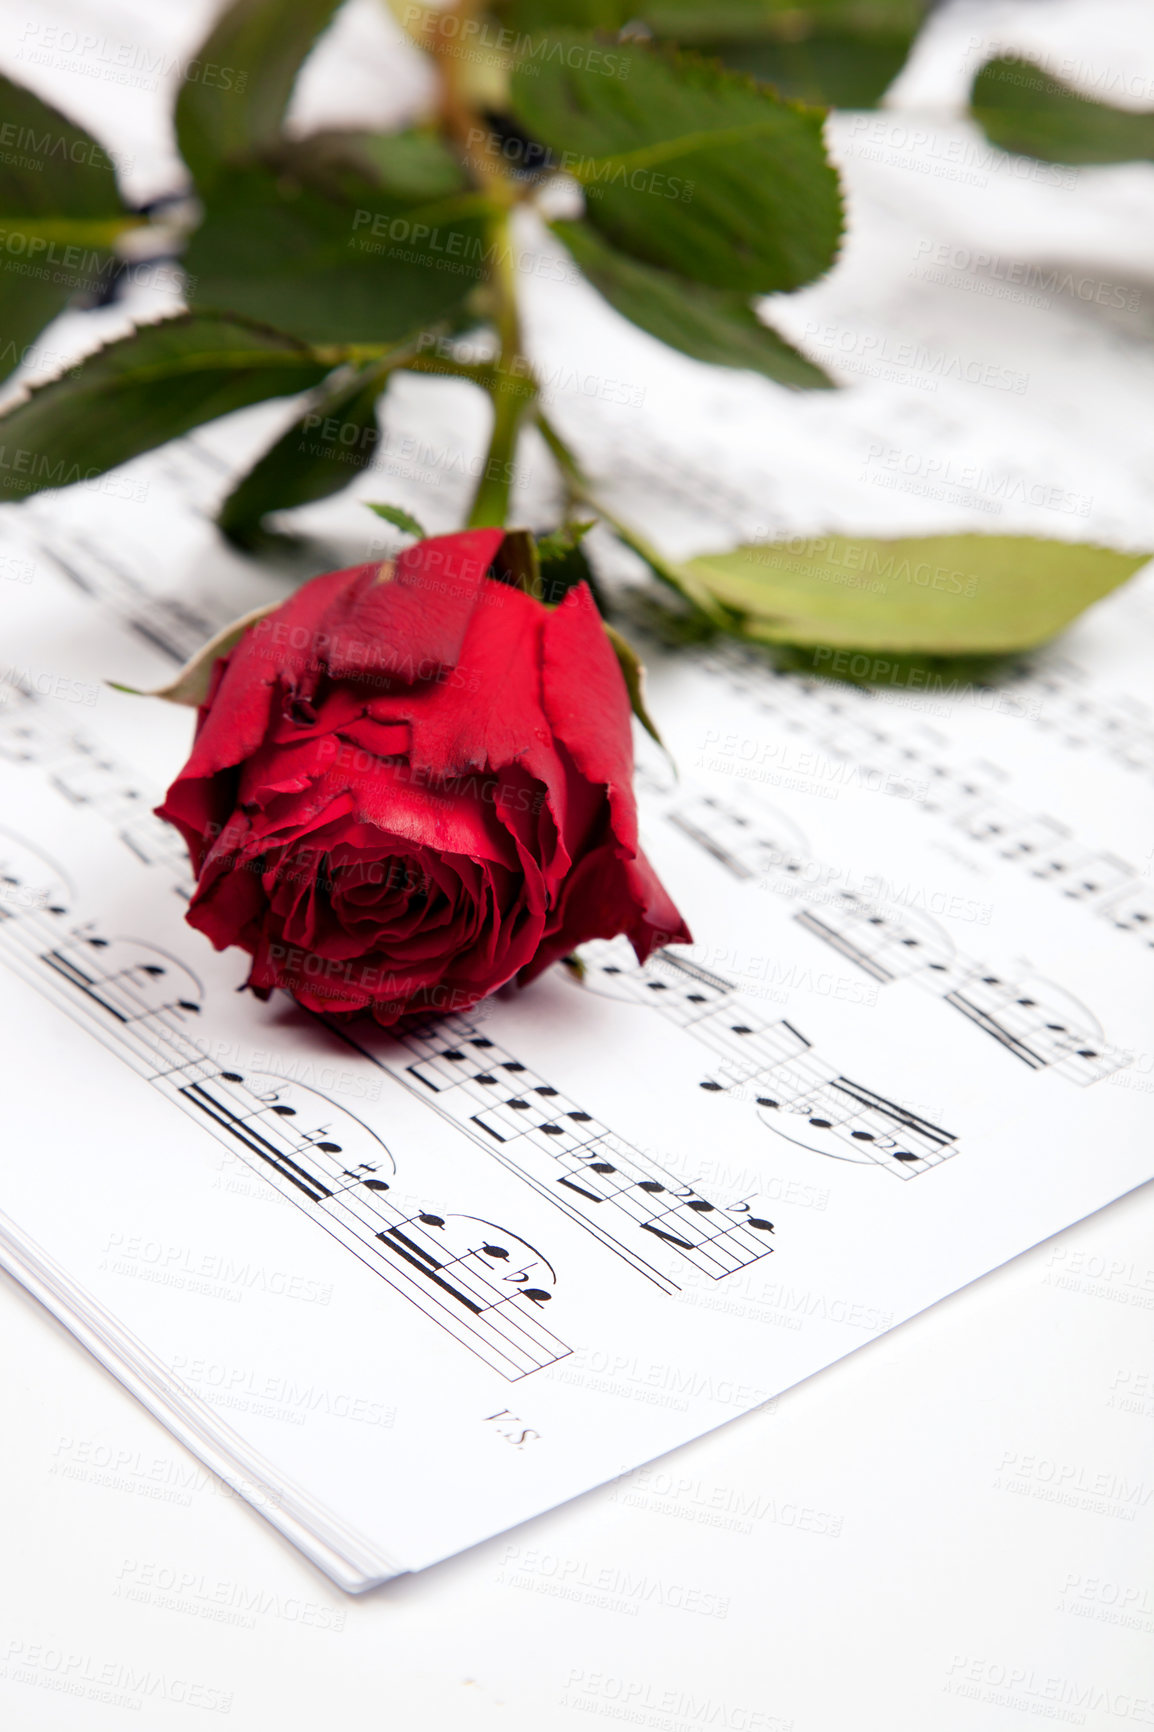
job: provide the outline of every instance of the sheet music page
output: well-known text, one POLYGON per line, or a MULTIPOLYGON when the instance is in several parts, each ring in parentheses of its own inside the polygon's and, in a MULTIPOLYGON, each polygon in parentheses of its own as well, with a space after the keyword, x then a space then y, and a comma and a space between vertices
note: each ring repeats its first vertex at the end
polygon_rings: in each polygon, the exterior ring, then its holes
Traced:
MULTIPOLYGON (((467 386, 398 379, 372 467, 343 497, 295 515, 315 541, 278 566, 240 559, 210 526, 228 485, 296 412, 288 403, 253 409, 90 483, 0 507, 0 582, 8 627, 0 670, 0 935, 8 1123, 0 1255, 193 1448, 347 1588, 425 1566, 726 1422, 1150 1176, 1152 881, 1148 645, 1154 593, 1140 578, 995 690, 900 683, 879 668, 872 689, 785 674, 732 645, 669 653, 639 620, 628 625, 650 666, 650 700, 678 769, 638 738, 644 842, 696 937, 639 969, 622 945, 589 947, 583 982, 562 971, 402 1039, 324 1025, 280 999, 263 1006, 238 991, 246 966, 182 924, 188 862, 150 809, 188 751, 191 717, 102 684, 158 685, 221 624, 316 572, 393 550, 354 497, 403 503, 434 532, 460 524, 484 446, 483 410, 467 386)), ((1116 413, 1149 370, 1147 164, 1022 184, 949 104, 964 101, 974 18, 964 6, 936 16, 901 84, 905 112, 833 116, 829 133, 855 212, 843 260, 823 283, 769 306, 781 329, 852 390, 794 395, 746 375, 700 367, 623 324, 573 273, 543 231, 522 232, 527 327, 549 409, 613 501, 675 555, 772 535, 978 527, 1151 547, 1151 433, 1116 413), (1004 294, 1022 260, 1038 274, 1004 294)), ((177 60, 200 40, 208 8, 166 12, 119 0, 97 34, 168 68, 127 98, 103 59, 52 45, 62 8, 34 5, 0 46, 4 68, 94 127, 138 198, 170 192, 180 172, 164 107, 177 60)), ((382 88, 398 114, 420 111, 422 76, 378 6, 349 5, 293 98, 296 125, 379 123, 382 88)), ((26 380, 178 303, 168 268, 137 274, 123 303, 57 321, 27 356, 26 380)), ((516 520, 544 524, 552 478, 530 439, 516 520)), ((3 499, 22 499, 20 454, 1 448, 3 499)))
POLYGON ((225 551, 209 520, 237 435, 216 429, 70 494, 47 494, 3 511, 11 654, 2 682, 4 1040, 10 1075, 3 1256, 117 1331, 133 1367, 159 1387, 196 1447, 241 1464, 245 1492, 350 1587, 425 1566, 726 1422, 1150 1176, 1150 732, 1132 620, 1150 601, 1140 585, 1094 610, 1061 645, 998 690, 874 688, 774 673, 752 652, 722 644, 674 654, 631 626, 651 666, 651 699, 678 768, 639 744, 644 843, 696 936, 639 968, 626 944, 587 946, 583 981, 564 971, 396 1039, 361 1024, 336 1031, 281 999, 262 1006, 240 991, 245 959, 216 953, 181 921, 190 881, 177 839, 149 811, 188 747, 190 715, 108 689, 99 677, 149 686, 225 618, 276 593, 277 577, 225 551))

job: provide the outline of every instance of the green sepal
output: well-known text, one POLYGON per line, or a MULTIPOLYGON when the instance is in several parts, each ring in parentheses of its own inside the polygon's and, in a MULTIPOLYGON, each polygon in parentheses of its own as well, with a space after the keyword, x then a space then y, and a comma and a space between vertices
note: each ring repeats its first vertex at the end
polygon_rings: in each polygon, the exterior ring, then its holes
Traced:
POLYGON ((148 691, 113 681, 105 681, 111 688, 130 695, 154 698, 197 709, 206 701, 211 682, 212 671, 216 661, 230 652, 252 625, 276 611, 283 604, 278 601, 255 609, 223 628, 187 661, 173 680, 168 685, 148 691))
POLYGON ((616 656, 624 678, 630 701, 631 710, 645 730, 660 748, 665 751, 664 743, 650 714, 645 700, 644 681, 645 669, 632 645, 611 625, 603 620, 603 627, 616 656))
POLYGON ((404 534, 421 539, 427 538, 427 532, 418 520, 403 508, 387 504, 364 502, 371 511, 404 534))

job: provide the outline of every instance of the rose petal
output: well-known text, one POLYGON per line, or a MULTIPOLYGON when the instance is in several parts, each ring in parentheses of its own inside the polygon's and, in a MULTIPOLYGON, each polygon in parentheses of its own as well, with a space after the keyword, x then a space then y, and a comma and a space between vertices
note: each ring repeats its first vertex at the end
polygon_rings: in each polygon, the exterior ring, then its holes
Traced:
POLYGON ((326 655, 329 670, 334 679, 355 678, 381 671, 407 684, 430 679, 457 664, 468 624, 485 576, 505 535, 501 529, 482 529, 420 541, 399 556, 392 574, 382 579, 380 568, 365 568, 349 593, 336 601, 323 622, 329 638, 326 655))

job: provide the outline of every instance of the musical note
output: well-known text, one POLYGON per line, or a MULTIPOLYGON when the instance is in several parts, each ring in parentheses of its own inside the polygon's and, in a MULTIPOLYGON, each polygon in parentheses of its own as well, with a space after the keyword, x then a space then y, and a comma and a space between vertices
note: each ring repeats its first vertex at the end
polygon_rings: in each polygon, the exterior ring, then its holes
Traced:
POLYGON ((1066 826, 1044 815, 1033 815, 1002 801, 981 800, 956 818, 957 827, 972 840, 992 843, 1002 859, 1050 859, 1069 839, 1070 834, 1066 826))
POLYGON ((68 899, 56 870, 18 838, 0 837, 0 887, 7 883, 16 904, 0 902, 0 955, 10 968, 110 1048, 115 1054, 391 1285, 488 1365, 512 1381, 559 1360, 571 1350, 540 1321, 556 1282, 552 1267, 527 1241, 491 1223, 470 1224, 470 1217, 400 1209, 391 1201, 394 1159, 375 1133, 346 1109, 301 1083, 263 1072, 223 1069, 194 1039, 204 1000, 203 986, 182 962, 155 946, 133 938, 105 936, 92 922, 67 928, 68 899))
POLYGON ((1023 711, 1041 731, 1055 734, 1066 749, 1092 748, 1123 769, 1147 775, 1154 766, 1154 712, 1132 695, 1089 695, 1082 687, 1082 672, 1066 659, 1050 655, 1035 670, 1025 663, 1019 668, 1020 690, 1027 700, 1023 711))
POLYGON ((1061 887, 1064 896, 1077 900, 1087 900, 1111 894, 1134 878, 1134 871, 1129 865, 1112 855, 1087 851, 1076 856, 1068 865, 1061 887))
POLYGON ((1048 1068, 1086 1087, 1127 1064, 1127 1055, 1106 1046, 1099 1024, 1087 1009, 1049 983, 1015 981, 991 970, 987 965, 956 955, 942 932, 925 916, 892 910, 845 890, 817 911, 805 910, 794 916, 798 923, 881 984, 905 977, 942 998, 1032 1069, 1048 1068))
MULTIPOLYGON (((614 1208, 632 1216, 640 1231, 649 1231, 654 1210, 645 1208, 643 1184, 673 1182, 671 1176, 643 1161, 625 1143, 572 1104, 532 1123, 519 1116, 525 1107, 506 1100, 487 1113, 469 1114, 467 1128, 491 1144, 502 1144, 502 1162, 526 1178, 508 1145, 524 1146, 528 1131, 537 1150, 548 1150, 551 1163, 570 1156, 577 1167, 552 1180, 553 1185, 566 1182, 570 1212, 591 1201, 613 1201, 614 1208), (617 1154, 617 1162, 593 1161, 594 1149, 617 1154), (603 1181, 608 1172, 629 1176, 606 1188, 603 1181), (579 1126, 582 1155, 573 1153, 579 1126)), ((126 795, 136 805, 136 785, 111 758, 72 734, 55 744, 55 756, 64 751, 63 762, 53 764, 52 785, 72 803, 90 805, 118 824, 118 833, 143 863, 171 865, 187 893, 188 871, 174 831, 172 846, 159 846, 147 813, 121 823, 126 795)), ((683 1209, 682 1230, 674 1237, 666 1225, 665 1241, 718 1277, 772 1251, 760 1234, 710 1206, 683 1209), (716 1213, 716 1221, 703 1223, 708 1213, 716 1213)), ((113 993, 154 978, 134 972, 125 956, 118 971, 106 970, 99 984, 87 965, 86 938, 78 933, 67 948, 52 946, 48 964, 79 992, 110 1010, 113 993)), ((676 1290, 676 1283, 635 1249, 623 1246, 617 1234, 592 1224, 583 1209, 583 1224, 666 1291, 676 1290)), ((151 1005, 130 1012, 118 1000, 116 1013, 148 1030, 151 1005)), ((173 1000, 168 1007, 172 1014, 191 1015, 196 1007, 190 987, 183 1001, 173 1000)), ((534 1092, 543 1100, 558 1093, 538 1080, 534 1092)), ((53 745, 46 742, 40 761, 53 759, 53 745)), ((539 1188, 540 1172, 530 1176, 539 1188)), ((555 1189, 546 1190, 557 1201, 555 1189)))
POLYGON ((786 1019, 766 1024, 746 1004, 733 984, 670 951, 659 952, 638 966, 626 941, 596 941, 581 948, 587 988, 651 1008, 698 1040, 722 1062, 698 1084, 707 1093, 737 1092, 754 1103, 764 1123, 817 1152, 853 1161, 870 1161, 908 1179, 956 1153, 953 1135, 873 1091, 852 1082, 816 1057, 807 1038, 786 1019), (803 1136, 782 1130, 782 1114, 802 1117, 807 1124, 803 1136))
POLYGON ((772 1224, 740 1205, 718 1206, 644 1155, 488 1036, 469 1016, 452 1015, 368 1045, 341 1028, 342 1037, 419 1095, 623 1258, 666 1292, 677 1290, 677 1283, 651 1261, 634 1233, 643 1233, 678 1252, 702 1272, 717 1280, 771 1253, 772 1224))
MULTIPOLYGON (((178 598, 158 596, 151 592, 148 575, 139 575, 126 564, 127 549, 121 537, 113 547, 96 541, 92 535, 66 531, 57 518, 53 517, 49 536, 36 539, 38 553, 53 563, 69 581, 120 616, 135 633, 178 665, 182 665, 212 637, 219 626, 178 598)), ((40 500, 30 501, 32 518, 44 514, 40 500)), ((147 569, 143 555, 137 554, 137 561, 147 569)))
POLYGON ((1147 881, 1134 886, 1101 909, 1102 916, 1112 925, 1122 931, 1137 934, 1145 939, 1148 944, 1154 946, 1154 892, 1147 881))
POLYGON ((191 896, 194 885, 187 847, 177 829, 150 812, 145 812, 122 827, 119 832, 121 839, 144 866, 164 866, 176 880, 174 888, 185 900, 191 896))
MULTIPOLYGON (((1048 814, 1027 812, 1005 796, 1005 771, 981 760, 958 761, 941 735, 923 723, 891 731, 876 724, 884 693, 770 670, 756 652, 732 643, 716 643, 690 651, 701 667, 724 679, 732 691, 761 715, 771 716, 782 733, 798 733, 887 793, 907 795, 913 808, 944 819, 969 840, 1053 887, 1067 899, 1092 904, 1140 883, 1141 873, 1124 859, 1077 842, 1065 824, 1048 814)), ((1154 767, 1154 715, 1133 698, 1087 700, 1070 694, 1077 671, 1048 668, 1035 677, 1024 665, 1019 708, 1024 719, 1060 733, 1069 746, 1090 740, 1124 768, 1145 772, 1154 767), (1044 704, 1031 700, 1031 692, 1046 693, 1044 704)), ((669 818, 727 867, 735 876, 748 877, 774 865, 768 857, 759 863, 682 804, 669 818)), ((1143 924, 1112 921, 1108 908, 1093 908, 1119 930, 1143 936, 1143 924)))
POLYGON ((20 687, 14 687, 0 713, 0 758, 15 764, 41 764, 60 748, 58 735, 45 726, 38 726, 30 715, 31 699, 20 687))
POLYGON ((72 889, 61 869, 18 836, 0 829, 0 921, 42 907, 60 915, 72 904, 72 889))
POLYGON ((88 809, 114 827, 120 839, 144 865, 164 867, 172 878, 175 892, 187 901, 194 886, 186 847, 178 832, 150 811, 154 796, 138 776, 81 731, 63 724, 49 713, 33 693, 17 689, 15 702, 0 714, 0 760, 40 767, 47 774, 49 785, 71 805, 88 809))
POLYGON ((114 823, 125 817, 135 817, 145 805, 146 797, 130 776, 126 775, 116 763, 79 735, 73 735, 73 755, 54 766, 49 778, 52 785, 74 805, 94 805, 114 823))
POLYGON ((159 1011, 178 1011, 187 1017, 200 1014, 204 991, 195 976, 172 956, 152 946, 130 938, 108 939, 97 934, 91 926, 77 929, 41 956, 45 964, 121 1024, 141 1023, 146 1032, 150 1021, 159 1011))
MULTIPOLYGON (((738 877, 752 877, 754 858, 772 889, 806 904, 793 916, 799 925, 881 985, 906 977, 945 1001, 1032 1069, 1048 1069, 1085 1087, 1127 1065, 1127 1055, 1106 1045, 1096 1018, 1069 998, 1065 1010, 1054 1004, 1052 989, 1015 981, 981 961, 957 955, 940 927, 918 911, 898 910, 845 889, 834 893, 809 883, 802 866, 770 832, 719 796, 688 796, 666 815, 738 877)), ((1073 896, 1103 894, 1118 884, 1118 866, 1108 856, 1072 855, 1060 869, 1075 874, 1066 892, 1073 896)), ((1029 855, 1050 836, 1038 827, 1046 821, 1023 820, 1027 833, 976 815, 974 832, 1001 836, 1007 858, 1029 855)), ((1137 905, 1132 924, 1141 927, 1145 908, 1137 905)), ((656 967, 678 966, 674 958, 656 967)), ((647 990, 661 990, 649 981, 647 990)))
POLYGON ((832 1077, 803 1064, 780 1067, 773 1081, 774 1095, 760 1095, 757 1100, 760 1118, 788 1140, 829 1157, 879 1165, 903 1178, 912 1176, 956 1153, 953 1135, 914 1112, 841 1075, 832 1077), (787 1130, 789 1115, 804 1122, 804 1129, 799 1125, 787 1130))
MULTIPOLYGON (((1094 749, 1127 771, 1147 774, 1154 765, 1154 710, 1133 695, 1086 691, 1081 669, 1051 651, 1006 670, 997 706, 1044 733, 1055 735, 1066 749, 1094 749)), ((734 693, 801 732, 802 728, 825 745, 819 731, 840 717, 846 730, 843 736, 848 745, 851 729, 859 730, 858 743, 890 695, 885 692, 773 669, 757 651, 732 642, 717 641, 685 651, 703 668, 724 679, 734 693)), ((876 744, 884 744, 885 730, 874 728, 876 744)), ((903 726, 903 737, 908 739, 910 729, 903 726)), ((933 698, 932 686, 923 696, 933 698)))
POLYGON ((945 994, 946 1002, 958 1009, 1032 1069, 1050 1068, 1085 1086, 1128 1064, 1128 1056, 1106 1048, 1084 1008, 1079 1006, 1081 1027, 1073 1019, 1057 1020, 1062 1012, 1034 997, 1030 991, 977 969, 969 971, 961 985, 945 994))
POLYGON ((711 794, 697 793, 679 801, 665 813, 667 820, 739 879, 748 880, 776 870, 791 875, 800 874, 810 847, 798 829, 779 813, 767 810, 752 814, 711 794))
POLYGON ((396 1208, 388 1196, 396 1169, 389 1150, 363 1122, 305 1085, 262 1073, 219 1071, 176 1083, 182 1095, 233 1140, 250 1166, 274 1175, 313 1204, 345 1238, 352 1238, 374 1266, 382 1259, 407 1287, 415 1282, 436 1309, 451 1299, 450 1318, 494 1368, 519 1375, 553 1362, 568 1351, 536 1317, 550 1299, 557 1279, 551 1265, 523 1240, 494 1225, 473 1244, 459 1229, 472 1218, 396 1208), (518 1247, 518 1267, 510 1270, 511 1245, 518 1247), (358 1153, 373 1157, 350 1165, 358 1153))
POLYGON ((926 971, 936 976, 952 975, 957 967, 950 942, 930 918, 905 912, 897 916, 851 891, 844 890, 794 915, 796 922, 882 985, 926 971))

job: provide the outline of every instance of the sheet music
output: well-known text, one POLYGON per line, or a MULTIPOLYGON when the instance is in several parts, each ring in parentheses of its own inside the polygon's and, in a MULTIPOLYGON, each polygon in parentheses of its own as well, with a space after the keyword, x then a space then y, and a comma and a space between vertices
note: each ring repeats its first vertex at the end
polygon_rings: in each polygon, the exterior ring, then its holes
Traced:
POLYGON ((583 980, 564 971, 397 1038, 360 1024, 335 1030, 280 999, 263 1006, 237 991, 246 967, 182 924, 190 877, 177 839, 150 809, 187 747, 190 717, 98 686, 100 676, 150 685, 227 617, 276 594, 277 577, 224 551, 208 520, 229 468, 215 431, 123 470, 136 515, 110 496, 49 495, 3 512, 6 554, 35 580, 8 585, 12 651, 0 685, 0 959, 11 1088, 2 1257, 94 1344, 116 1335, 116 1371, 346 1587, 422 1567, 647 1460, 753 1406, 1151 1175, 1148 715, 1140 700, 1128 594, 1097 610, 1080 632, 1108 686, 1079 659, 1079 632, 999 692, 879 693, 774 672, 752 651, 717 645, 674 655, 634 630, 650 663, 651 701, 681 772, 639 744, 645 846, 692 924, 696 942, 637 965, 626 943, 587 946, 583 980), (319 1405, 300 1426, 226 1393, 257 1372, 300 1388, 350 1388, 391 1425, 350 1427, 319 1405))

